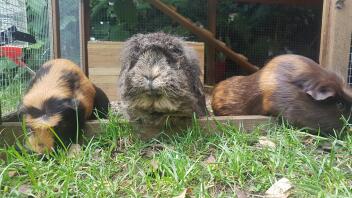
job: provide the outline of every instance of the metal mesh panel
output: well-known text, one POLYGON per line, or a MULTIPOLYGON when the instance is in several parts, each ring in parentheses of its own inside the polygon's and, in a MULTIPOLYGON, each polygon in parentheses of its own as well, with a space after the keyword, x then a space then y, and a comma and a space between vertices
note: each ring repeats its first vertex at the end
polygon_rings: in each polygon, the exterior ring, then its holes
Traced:
POLYGON ((61 54, 62 58, 66 58, 73 61, 79 65, 80 63, 80 32, 79 27, 80 29, 79 22, 79 2, 81 1, 75 0, 59 0, 60 26, 60 40, 61 54))
MULTIPOLYGON (((321 7, 304 7, 280 5, 253 4, 247 3, 236 3, 232 0, 218 1, 217 10, 217 28, 216 37, 222 41, 233 50, 246 56, 250 62, 260 67, 269 59, 276 55, 288 53, 294 53, 303 55, 318 61, 322 10, 321 7)), ((197 37, 165 15, 144 1, 133 1, 137 3, 137 18, 133 20, 128 20, 133 18, 129 13, 133 13, 133 8, 132 10, 122 4, 127 2, 126 0, 116 1, 91 1, 91 40, 103 40, 122 41, 137 33, 163 31, 185 37, 187 40, 198 41, 197 37), (120 4, 114 4, 111 2, 120 2, 120 4)), ((203 0, 188 1, 166 0, 164 2, 175 7, 178 12, 200 26, 207 27, 207 3, 203 0)), ((222 54, 218 52, 215 60, 216 82, 231 76, 244 73, 237 65, 222 54)))
POLYGON ((47 60, 51 57, 51 51, 52 51, 50 34, 50 23, 51 9, 48 0, 41 1, 33 0, 0 0, 0 30, 1 34, 0 45, 0 99, 2 111, 2 114, 6 114, 12 111, 15 111, 19 103, 21 97, 31 77, 28 68, 35 71, 47 60), (25 36, 20 36, 24 34, 25 36))
MULTIPOLYGON (((123 0, 114 2, 121 2, 119 3, 113 3, 113 1, 105 0, 100 1, 91 1, 91 5, 90 22, 91 28, 90 32, 91 36, 91 40, 114 41, 123 41, 135 34, 161 31, 184 37, 188 40, 198 41, 197 37, 164 14, 150 5, 147 1, 136 1, 136 10, 125 5, 121 6, 121 5, 132 1, 123 0), (133 13, 137 13, 135 17, 133 13)), ((174 6, 177 11, 191 20, 199 26, 207 26, 207 4, 205 0, 182 1, 165 0, 164 2, 169 5, 174 6)))

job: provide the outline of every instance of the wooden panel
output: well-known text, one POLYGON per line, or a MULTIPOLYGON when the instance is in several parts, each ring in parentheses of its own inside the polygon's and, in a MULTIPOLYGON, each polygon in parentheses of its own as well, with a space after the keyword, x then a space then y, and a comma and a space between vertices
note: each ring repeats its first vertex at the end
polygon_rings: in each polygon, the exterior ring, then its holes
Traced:
POLYGON ((113 101, 118 100, 118 90, 117 83, 113 84, 111 83, 105 84, 107 83, 95 83, 95 85, 103 90, 104 90, 104 91, 107 95, 110 101, 113 101))
POLYGON ((347 81, 349 58, 350 48, 351 44, 352 24, 352 1, 350 0, 345 1, 341 4, 336 4, 343 1, 327 0, 324 1, 323 16, 321 36, 320 59, 320 64, 325 67, 335 72, 347 81))
POLYGON ((202 127, 204 131, 211 134, 213 133, 217 133, 219 132, 218 125, 221 124, 230 124, 232 125, 240 128, 247 132, 252 132, 256 127, 261 126, 264 130, 266 126, 267 127, 271 126, 271 124, 276 122, 276 119, 271 117, 264 116, 258 115, 247 115, 243 116, 224 116, 208 117, 200 118, 199 121, 200 126, 202 127))
MULTIPOLYGON (((120 54, 124 44, 124 42, 120 42, 102 41, 97 42, 89 41, 88 44, 88 53, 89 73, 89 77, 92 81, 92 82, 105 91, 111 101, 118 100, 117 83, 119 74, 121 69, 120 60, 120 54)), ((203 83, 204 77, 204 43, 192 42, 187 42, 187 44, 193 48, 197 53, 199 57, 200 64, 200 68, 202 73, 201 79, 203 83)))
MULTIPOLYGON (((205 133, 219 133, 217 123, 221 123, 224 124, 228 123, 233 125, 244 129, 248 132, 252 132, 252 130, 258 126, 264 126, 262 127, 268 126, 273 123, 275 123, 275 119, 270 117, 262 116, 251 115, 249 116, 225 116, 206 118, 200 118, 199 121, 200 126, 203 128, 205 133)), ((0 140, 0 146, 12 145, 15 144, 17 138, 21 143, 23 140, 23 133, 21 127, 21 123, 17 122, 4 122, 0 127, 0 134, 2 138, 0 140)), ((85 136, 89 138, 96 136, 104 132, 101 127, 101 124, 107 123, 106 119, 101 121, 91 121, 87 122, 85 133, 85 136)))

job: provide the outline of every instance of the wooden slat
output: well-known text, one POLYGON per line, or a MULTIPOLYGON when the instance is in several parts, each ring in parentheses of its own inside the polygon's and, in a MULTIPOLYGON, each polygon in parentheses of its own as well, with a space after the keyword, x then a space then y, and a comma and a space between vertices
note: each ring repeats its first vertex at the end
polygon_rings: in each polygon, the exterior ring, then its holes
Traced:
POLYGON ((119 99, 118 96, 118 87, 116 82, 114 85, 110 83, 106 84, 107 83, 95 83, 95 85, 103 90, 104 90, 104 91, 108 97, 110 101, 115 101, 119 99))
POLYGON ((80 35, 80 52, 81 56, 80 57, 81 67, 84 72, 87 76, 89 75, 88 64, 88 54, 87 43, 89 39, 90 36, 89 31, 90 30, 89 25, 89 0, 80 0, 79 5, 79 16, 80 28, 79 27, 80 35))
POLYGON ((321 35, 320 58, 320 64, 325 67, 335 72, 346 80, 347 80, 349 60, 350 49, 351 45, 352 23, 352 1, 348 0, 344 1, 341 8, 337 8, 336 3, 339 1, 331 0, 324 0, 322 28, 321 35))
MULTIPOLYGON (((200 118, 199 121, 200 126, 203 128, 205 133, 215 134, 219 132, 217 125, 217 123, 227 124, 231 124, 235 126, 240 127, 246 131, 251 132, 258 126, 269 126, 269 124, 274 123, 276 120, 270 117, 252 115, 250 116, 226 116, 206 118, 200 118)), ((23 134, 21 126, 21 123, 17 122, 4 122, 0 127, 0 136, 2 137, 0 140, 0 146, 13 145, 17 138, 21 142, 23 142, 23 134)), ((85 132, 85 136, 89 138, 99 135, 104 132, 101 126, 101 124, 108 122, 105 120, 101 121, 91 121, 87 122, 85 132)))
POLYGON ((218 124, 229 124, 240 128, 247 132, 252 132, 256 127, 260 126, 263 128, 267 127, 271 124, 276 122, 276 119, 271 117, 264 116, 258 115, 247 115, 245 116, 224 116, 208 117, 200 118, 199 121, 200 126, 202 127, 204 131, 211 134, 214 133, 218 133, 219 131, 218 124))
POLYGON ((61 56, 60 37, 60 23, 59 4, 59 0, 51 0, 52 16, 52 34, 53 50, 53 54, 54 58, 60 58, 61 56))
MULTIPOLYGON (((89 77, 92 81, 92 82, 104 90, 108 96, 110 100, 117 100, 118 98, 117 86, 118 78, 121 69, 120 58, 120 54, 124 44, 124 42, 101 41, 97 42, 90 41, 88 44, 88 53, 89 73, 89 77), (104 85, 100 87, 99 85, 104 85)), ((202 83, 204 79, 204 43, 194 42, 187 42, 187 44, 194 49, 197 53, 199 57, 200 65, 200 69, 202 74, 201 77, 202 83)))
POLYGON ((120 72, 120 71, 115 68, 111 68, 107 67, 105 68, 89 68, 89 72, 90 76, 98 76, 111 75, 118 76, 120 72))

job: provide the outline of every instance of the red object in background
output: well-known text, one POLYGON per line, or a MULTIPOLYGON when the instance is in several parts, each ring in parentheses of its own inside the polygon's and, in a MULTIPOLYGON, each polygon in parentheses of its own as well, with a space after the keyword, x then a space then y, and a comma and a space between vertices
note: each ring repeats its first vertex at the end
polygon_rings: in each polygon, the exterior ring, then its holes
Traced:
POLYGON ((216 72, 215 73, 215 77, 216 83, 221 82, 219 81, 225 80, 225 79, 226 62, 224 61, 219 61, 215 63, 216 72))
POLYGON ((26 65, 22 60, 23 54, 22 49, 21 47, 9 46, 0 46, 0 57, 6 57, 11 60, 16 64, 21 67, 25 67, 26 65))

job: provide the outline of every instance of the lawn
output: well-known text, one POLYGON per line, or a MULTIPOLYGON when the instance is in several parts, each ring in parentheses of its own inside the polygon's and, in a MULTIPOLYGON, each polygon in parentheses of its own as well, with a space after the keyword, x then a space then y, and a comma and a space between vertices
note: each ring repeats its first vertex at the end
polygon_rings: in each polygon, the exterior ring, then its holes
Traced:
POLYGON ((21 155, 12 147, 1 150, 7 153, 7 160, 0 163, 0 191, 3 197, 25 197, 29 195, 37 197, 65 197, 69 196, 78 197, 171 197, 179 195, 186 191, 188 197, 236 197, 240 192, 244 192, 253 197, 261 197, 270 186, 278 180, 284 177, 289 179, 294 186, 291 197, 352 197, 352 136, 347 136, 343 140, 327 139, 310 135, 292 128, 286 125, 277 125, 269 128, 261 127, 247 134, 233 126, 218 125, 222 133, 210 135, 204 135, 197 123, 182 134, 171 137, 162 137, 157 140, 144 142, 133 136, 129 124, 113 115, 104 127, 106 132, 102 136, 91 139, 86 139, 87 143, 82 146, 81 151, 69 156, 63 151, 59 151, 47 159, 38 159, 38 156, 26 154, 21 155), (275 144, 275 148, 262 146, 258 142, 262 135, 275 144))
POLYGON ((24 92, 26 83, 18 81, 12 81, 8 86, 0 87, 0 95, 1 109, 2 115, 12 112, 16 110, 22 96, 23 92, 24 92))

